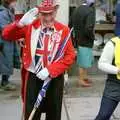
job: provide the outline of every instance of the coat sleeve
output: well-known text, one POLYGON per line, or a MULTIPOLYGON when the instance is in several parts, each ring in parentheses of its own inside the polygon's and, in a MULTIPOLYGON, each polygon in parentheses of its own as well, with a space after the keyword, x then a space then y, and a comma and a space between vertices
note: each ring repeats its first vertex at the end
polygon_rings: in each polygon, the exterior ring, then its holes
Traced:
POLYGON ((0 10, 0 30, 2 30, 5 26, 6 25, 10 23, 10 18, 8 16, 8 12, 6 10, 2 10, 1 12, 0 10))
POLYGON ((112 66, 112 62, 113 60, 115 55, 114 54, 115 49, 114 45, 110 40, 105 46, 102 54, 101 55, 101 56, 98 63, 98 68, 103 71, 109 74, 117 74, 119 70, 119 68, 113 65, 112 66), (111 52, 108 52, 109 51, 111 52))
POLYGON ((70 39, 66 45, 64 53, 64 57, 59 60, 60 61, 54 62, 46 68, 48 69, 48 70, 50 74, 51 78, 54 78, 60 75, 72 65, 75 59, 75 55, 76 57, 75 52, 74 47, 73 47, 71 39, 70 39))
MULTIPOLYGON (((9 19, 8 14, 6 10, 4 9, 5 10, 1 10, 0 13, 0 37, 2 35, 2 31, 5 26, 10 23, 10 17, 9 19)), ((4 42, 2 41, 4 40, 0 39, 0 43, 4 42)))
POLYGON ((27 27, 21 27, 23 28, 18 27, 17 22, 15 22, 11 24, 5 26, 2 32, 2 38, 9 41, 14 40, 12 41, 20 39, 21 38, 25 38, 25 34, 27 29, 27 27))

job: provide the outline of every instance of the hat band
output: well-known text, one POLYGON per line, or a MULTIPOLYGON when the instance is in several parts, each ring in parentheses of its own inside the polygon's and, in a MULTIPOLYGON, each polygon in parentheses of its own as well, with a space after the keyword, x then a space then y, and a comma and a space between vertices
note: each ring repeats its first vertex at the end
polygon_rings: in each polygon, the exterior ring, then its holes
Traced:
POLYGON ((56 9, 56 6, 50 7, 52 6, 48 7, 39 7, 39 11, 42 12, 47 12, 52 11, 56 9))

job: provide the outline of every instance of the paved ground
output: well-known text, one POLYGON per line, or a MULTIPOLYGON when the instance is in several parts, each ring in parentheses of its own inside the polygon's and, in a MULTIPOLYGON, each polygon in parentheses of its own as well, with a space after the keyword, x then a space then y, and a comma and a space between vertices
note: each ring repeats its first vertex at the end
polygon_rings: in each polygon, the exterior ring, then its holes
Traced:
MULTIPOLYGON (((100 103, 100 99, 102 95, 102 92, 104 88, 105 78, 107 76, 103 75, 90 75, 90 78, 93 79, 94 83, 92 87, 90 88, 78 88, 76 87, 77 77, 70 77, 69 86, 68 84, 67 90, 68 90, 66 95, 64 95, 64 99, 65 105, 63 104, 62 116, 62 120, 68 120, 67 117, 67 116, 65 111, 65 106, 67 107, 68 115, 70 118, 70 120, 94 120, 95 116, 96 116, 99 109, 100 103)), ((15 92, 0 92, 0 120, 20 120, 22 107, 20 99, 20 78, 19 71, 15 71, 15 75, 11 78, 14 83, 17 84, 18 88, 19 89, 15 92)), ((117 110, 116 110, 112 119, 113 120, 120 120, 120 106, 118 106, 117 110)), ((42 116, 43 120, 45 115, 42 116)))

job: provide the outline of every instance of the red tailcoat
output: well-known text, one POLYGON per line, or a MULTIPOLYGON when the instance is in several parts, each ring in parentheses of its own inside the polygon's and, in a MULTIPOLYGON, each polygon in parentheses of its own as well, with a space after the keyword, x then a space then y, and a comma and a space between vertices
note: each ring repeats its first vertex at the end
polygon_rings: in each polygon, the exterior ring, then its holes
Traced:
MULTIPOLYGON (((23 65, 22 72, 22 79, 23 84, 22 88, 22 93, 24 93, 24 89, 25 89, 24 85, 27 78, 27 73, 26 69, 31 65, 32 60, 35 55, 35 51, 37 46, 37 39, 38 39, 41 26, 41 23, 39 18, 38 20, 36 20, 31 24, 22 28, 21 28, 17 26, 17 22, 15 22, 5 27, 5 29, 3 31, 2 35, 5 40, 17 40, 21 38, 25 38, 25 45, 23 49, 22 56, 22 61, 23 65)), ((69 68, 72 63, 74 62, 75 57, 75 53, 71 40, 71 38, 67 43, 64 50, 64 55, 59 61, 55 62, 53 61, 49 66, 48 64, 47 68, 50 74, 51 78, 54 78, 58 76, 63 73, 64 73, 65 70, 69 68)), ((56 21, 54 24, 56 31, 61 32, 61 35, 59 44, 68 36, 69 32, 69 28, 66 26, 56 21)), ((59 45, 58 48, 59 50, 59 45)), ((23 94, 22 95, 23 97, 23 94)))

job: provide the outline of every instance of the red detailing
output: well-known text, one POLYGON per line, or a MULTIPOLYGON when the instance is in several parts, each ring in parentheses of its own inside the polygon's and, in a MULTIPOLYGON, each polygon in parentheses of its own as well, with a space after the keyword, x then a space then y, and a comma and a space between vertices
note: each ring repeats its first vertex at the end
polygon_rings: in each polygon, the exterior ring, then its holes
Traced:
POLYGON ((29 72, 25 69, 22 67, 21 70, 22 84, 21 94, 23 103, 23 115, 25 115, 25 111, 26 101, 26 91, 27 83, 29 76, 29 72))
POLYGON ((39 7, 39 11, 42 12, 51 12, 56 8, 54 7, 39 7))
POLYGON ((15 14, 15 20, 20 20, 23 16, 25 14, 15 14))
MULTIPOLYGON (((4 28, 4 30, 2 32, 3 38, 5 38, 10 41, 11 40, 17 40, 21 38, 25 38, 25 42, 26 48, 24 48, 23 52, 27 55, 22 59, 24 63, 24 68, 27 69, 30 65, 32 60, 31 55, 31 45, 30 41, 31 37, 31 32, 33 25, 36 29, 39 28, 41 24, 39 18, 37 21, 33 22, 34 23, 30 25, 25 27, 26 28, 20 28, 14 23, 15 24, 10 24, 4 28)), ((47 66, 47 67, 52 78, 56 77, 64 72, 73 62, 75 58, 75 55, 74 48, 73 48, 71 40, 69 40, 64 51, 64 57, 57 62, 53 62, 51 65, 47 66)), ((61 30, 63 31, 61 37, 60 44, 63 41, 68 34, 69 32, 69 28, 60 23, 56 21, 55 20, 55 24, 54 24, 56 31, 61 31, 61 30)))
POLYGON ((49 35, 45 35, 44 44, 44 53, 43 60, 44 66, 45 68, 48 64, 48 52, 49 54, 48 47, 49 35))
POLYGON ((60 75, 64 73, 64 71, 68 69, 73 63, 75 60, 75 55, 76 57, 75 52, 74 47, 73 47, 71 39, 70 39, 67 44, 64 50, 64 54, 63 59, 62 57, 59 61, 55 62, 54 62, 47 67, 48 70, 50 74, 51 78, 55 78, 60 75))
MULTIPOLYGON (((44 54, 45 53, 44 50, 36 50, 36 54, 44 54)), ((50 51, 47 51, 47 54, 50 54, 50 51)))
POLYGON ((54 6, 53 2, 54 3, 53 1, 55 0, 43 0, 43 1, 40 6, 46 7, 53 6, 54 6))
POLYGON ((41 6, 38 6, 40 12, 51 12, 56 9, 56 7, 57 5, 55 0, 43 0, 43 2, 39 5, 41 6))
POLYGON ((41 55, 43 55, 43 64, 45 68, 48 64, 48 56, 50 53, 50 51, 48 51, 48 45, 49 39, 49 35, 45 35, 44 42, 44 46, 43 50, 39 50, 39 49, 36 50, 36 54, 41 55))

